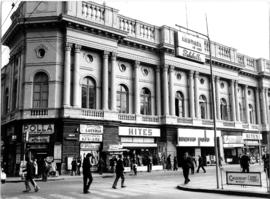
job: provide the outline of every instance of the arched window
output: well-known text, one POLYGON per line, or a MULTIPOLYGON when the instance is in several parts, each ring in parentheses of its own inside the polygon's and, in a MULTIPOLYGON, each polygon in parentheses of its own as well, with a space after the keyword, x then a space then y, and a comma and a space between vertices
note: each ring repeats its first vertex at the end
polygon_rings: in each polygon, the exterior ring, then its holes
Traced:
POLYGON ((253 106, 250 104, 249 105, 249 115, 250 123, 253 124, 255 123, 255 114, 253 106))
POLYGON ((6 88, 5 92, 4 107, 4 113, 8 113, 9 98, 9 88, 6 88))
POLYGON ((17 79, 15 79, 13 86, 12 101, 12 109, 13 111, 16 107, 17 99, 17 79))
POLYGON ((117 92, 117 109, 119 113, 128 113, 129 111, 128 107, 129 109, 128 96, 129 96, 128 92, 128 88, 124 85, 120 84, 118 87, 117 92))
POLYGON ((199 103, 200 111, 201 119, 206 119, 207 117, 207 101, 205 96, 203 95, 202 94, 199 98, 199 103))
POLYGON ((96 109, 96 89, 95 82, 92 78, 88 77, 86 77, 83 79, 82 86, 82 108, 95 109, 96 109))
POLYGON ((220 100, 220 106, 221 120, 228 120, 228 109, 226 100, 223 98, 220 100))
POLYGON ((240 121, 243 121, 243 109, 241 103, 239 103, 239 107, 240 117, 240 121))
POLYGON ((149 89, 145 88, 144 87, 141 91, 141 96, 140 94, 141 98, 140 103, 141 104, 140 109, 140 113, 143 115, 151 115, 151 93, 149 89))
POLYGON ((177 93, 176 91, 175 104, 175 115, 179 117, 184 117, 184 97, 182 93, 178 91, 177 93))
POLYGON ((33 108, 47 108, 48 106, 48 76, 44 72, 40 72, 36 74, 34 78, 33 91, 33 108))

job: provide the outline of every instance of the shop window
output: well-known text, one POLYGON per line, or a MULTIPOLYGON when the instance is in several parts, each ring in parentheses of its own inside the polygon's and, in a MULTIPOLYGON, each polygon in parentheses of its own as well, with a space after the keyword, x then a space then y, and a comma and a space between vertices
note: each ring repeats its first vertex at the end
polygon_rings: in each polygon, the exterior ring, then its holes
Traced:
POLYGON ((255 112, 253 107, 250 103, 249 105, 249 116, 250 122, 251 124, 255 124, 255 112))
POLYGON ((202 94, 199 98, 199 102, 200 112, 201 119, 206 119, 207 117, 207 101, 205 96, 203 95, 202 94))
POLYGON ((96 88, 95 81, 90 77, 86 77, 83 79, 82 86, 82 108, 95 109, 96 107, 96 88))
POLYGON ((119 113, 128 113, 129 111, 128 106, 129 108, 128 98, 129 94, 128 93, 128 88, 124 85, 120 84, 118 87, 117 92, 117 109, 119 113))
POLYGON ((141 93, 140 98, 141 96, 140 105, 140 113, 143 115, 151 115, 151 93, 149 89, 145 88, 144 87, 141 91, 141 93))
POLYGON ((178 91, 177 93, 176 91, 175 106, 175 112, 176 116, 180 117, 184 117, 184 97, 182 93, 178 91))
POLYGON ((48 76, 44 72, 40 72, 36 74, 34 78, 33 89, 33 108, 47 108, 48 106, 48 76))
POLYGON ((220 106, 221 120, 228 120, 228 108, 226 100, 223 98, 220 100, 220 106))

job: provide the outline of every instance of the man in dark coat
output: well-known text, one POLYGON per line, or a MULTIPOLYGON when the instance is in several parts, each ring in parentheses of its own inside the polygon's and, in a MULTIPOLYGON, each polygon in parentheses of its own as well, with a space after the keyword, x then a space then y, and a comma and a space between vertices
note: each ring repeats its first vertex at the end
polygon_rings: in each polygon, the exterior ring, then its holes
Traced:
POLYGON ((92 154, 88 153, 84 159, 83 162, 83 184, 84 182, 83 188, 83 192, 86 193, 90 193, 89 190, 91 184, 93 180, 92 174, 91 172, 91 168, 92 166, 90 162, 90 156, 91 158, 92 154))
POLYGON ((189 169, 192 168, 192 164, 193 164, 192 160, 189 156, 187 152, 184 155, 184 157, 182 163, 183 174, 185 179, 184 183, 186 184, 189 183, 190 179, 189 178, 189 169))
POLYGON ((203 159, 199 154, 198 158, 199 157, 198 161, 199 161, 198 165, 199 163, 197 170, 197 172, 198 174, 201 167, 202 169, 204 172, 205 174, 206 172, 206 171, 204 167, 204 163, 203 159))
POLYGON ((124 186, 124 180, 125 182, 124 173, 124 167, 122 157, 122 155, 120 155, 118 156, 119 160, 118 158, 116 165, 116 169, 115 171, 116 173, 116 177, 114 182, 112 188, 116 189, 117 183, 120 177, 121 179, 121 187, 123 188, 127 186, 124 186))
POLYGON ((242 168, 242 172, 244 173, 246 173, 244 172, 249 173, 249 164, 250 160, 249 156, 245 153, 240 159, 240 164, 242 168))
POLYGON ((24 172, 26 171, 27 173, 25 179, 25 184, 26 190, 22 192, 29 192, 31 189, 29 185, 29 183, 30 181, 33 186, 35 190, 36 193, 40 188, 37 185, 34 179, 35 173, 35 168, 33 163, 29 158, 28 156, 26 159, 27 164, 26 165, 26 170, 25 168, 24 172))

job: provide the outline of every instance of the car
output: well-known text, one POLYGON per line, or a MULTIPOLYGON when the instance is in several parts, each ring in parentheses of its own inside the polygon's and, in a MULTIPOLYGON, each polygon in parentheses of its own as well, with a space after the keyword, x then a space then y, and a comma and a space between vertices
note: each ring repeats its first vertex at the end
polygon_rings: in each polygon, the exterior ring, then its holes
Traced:
POLYGON ((2 167, 1 170, 1 182, 3 185, 6 181, 6 174, 3 169, 2 167))

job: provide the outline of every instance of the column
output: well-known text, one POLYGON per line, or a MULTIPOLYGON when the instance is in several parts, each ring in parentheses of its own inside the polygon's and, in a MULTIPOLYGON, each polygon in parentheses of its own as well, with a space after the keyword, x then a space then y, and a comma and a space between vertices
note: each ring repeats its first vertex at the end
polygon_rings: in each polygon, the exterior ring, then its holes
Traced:
POLYGON ((103 110, 108 110, 108 56, 109 52, 108 51, 104 51, 103 56, 103 71, 102 92, 102 100, 103 98, 102 104, 103 110))
POLYGON ((266 124, 267 123, 266 118, 266 106, 265 97, 264 88, 262 88, 260 89, 261 99, 261 105, 262 109, 261 107, 262 115, 262 124, 266 124))
POLYGON ((190 71, 189 74, 189 97, 190 117, 193 118, 195 117, 194 102, 194 81, 193 77, 194 71, 190 71))
POLYGON ((259 88, 256 88, 256 112, 257 124, 261 124, 261 120, 260 109, 261 111, 260 107, 259 92, 259 88))
POLYGON ((245 84, 244 86, 244 90, 245 102, 245 111, 246 123, 250 123, 249 112, 248 101, 247 97, 248 99, 248 88, 245 84))
POLYGON ((111 88, 111 110, 116 111, 116 95, 115 80, 115 68, 117 67, 116 58, 116 53, 113 52, 112 55, 111 59, 112 61, 111 76, 111 84, 110 82, 111 86, 110 84, 111 88))
POLYGON ((161 92, 160 87, 160 66, 157 66, 156 71, 156 113, 158 116, 161 115, 161 94, 160 90, 161 92))
POLYGON ((198 72, 194 72, 194 94, 195 100, 194 98, 195 104, 195 117, 198 118, 199 118, 199 99, 198 90, 199 92, 198 87, 198 80, 199 82, 198 77, 198 72))
POLYGON ((140 98, 139 94, 140 96, 139 85, 139 77, 138 72, 140 63, 139 61, 135 61, 134 64, 134 110, 135 114, 140 114, 140 104, 139 102, 140 98))
POLYGON ((79 77, 80 61, 80 54, 81 46, 76 44, 75 44, 74 61, 74 66, 73 83, 73 106, 76 107, 80 107, 79 100, 80 97, 79 92, 79 77))
POLYGON ((215 98, 216 102, 216 116, 217 120, 220 120, 221 119, 220 108, 220 98, 219 94, 220 90, 220 77, 216 77, 215 80, 215 88, 216 86, 215 92, 216 100, 215 98))
POLYGON ((269 124, 270 122, 269 109, 268 94, 268 88, 265 88, 265 93, 264 91, 265 95, 265 103, 266 109, 265 107, 266 113, 266 124, 270 125, 269 124))
POLYGON ((164 91, 163 96, 163 113, 164 115, 168 115, 169 113, 168 98, 168 75, 167 73, 168 69, 168 65, 163 65, 162 71, 163 79, 163 93, 164 91))
POLYGON ((71 63, 70 59, 71 55, 71 46, 73 46, 69 43, 66 43, 65 50, 65 55, 64 72, 64 88, 63 105, 65 107, 69 107, 70 105, 70 94, 71 72, 71 63))
POLYGON ((234 87, 235 99, 235 107, 236 117, 236 121, 240 121, 240 112, 239 108, 238 93, 238 81, 235 81, 234 87))
POLYGON ((230 86, 231 90, 231 105, 232 109, 231 107, 232 113, 231 112, 232 117, 232 121, 236 121, 235 105, 235 97, 234 88, 235 80, 231 80, 231 88, 230 86))
POLYGON ((169 82, 170 80, 169 84, 170 88, 169 87, 170 96, 169 94, 170 98, 170 113, 173 117, 175 114, 175 96, 173 88, 174 82, 173 77, 174 79, 174 66, 170 66, 169 71, 169 82))

